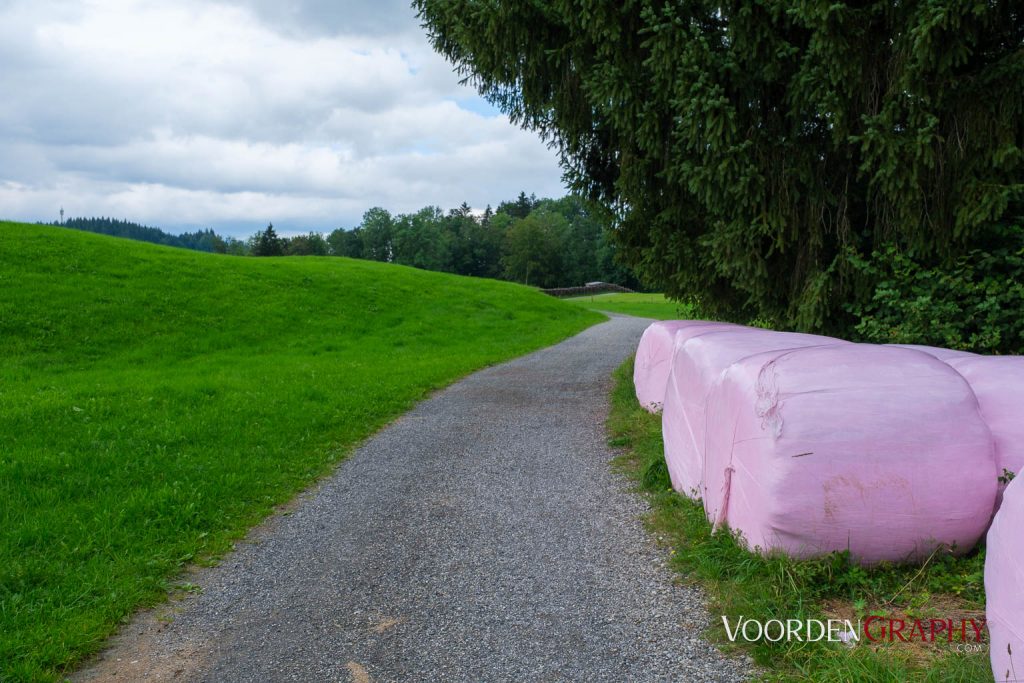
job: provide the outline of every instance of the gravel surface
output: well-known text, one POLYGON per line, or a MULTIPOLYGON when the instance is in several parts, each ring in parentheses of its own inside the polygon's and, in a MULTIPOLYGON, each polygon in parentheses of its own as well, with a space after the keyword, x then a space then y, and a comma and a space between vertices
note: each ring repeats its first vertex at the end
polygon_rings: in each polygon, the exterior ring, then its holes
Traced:
POLYGON ((679 585, 639 520, 646 505, 610 467, 604 427, 611 372, 633 350, 648 320, 616 317, 556 346, 470 376, 429 399, 372 438, 315 489, 301 496, 289 513, 271 518, 217 568, 200 571, 194 579, 203 593, 134 620, 95 664, 75 677, 80 680, 271 681, 742 681, 751 669, 747 661, 725 658, 699 635, 709 620, 700 589, 679 585))

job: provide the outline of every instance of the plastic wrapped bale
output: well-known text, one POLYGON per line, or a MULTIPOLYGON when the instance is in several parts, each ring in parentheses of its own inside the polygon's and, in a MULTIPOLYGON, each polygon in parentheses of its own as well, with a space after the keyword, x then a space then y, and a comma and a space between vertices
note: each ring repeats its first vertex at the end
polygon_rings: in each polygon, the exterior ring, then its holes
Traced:
POLYGON ((729 323, 687 320, 654 322, 642 334, 636 353, 634 367, 634 386, 639 403, 650 412, 660 412, 664 400, 666 383, 670 368, 673 344, 677 334, 682 330, 687 334, 699 334, 700 332, 742 327, 729 323))
POLYGON ((815 335, 772 331, 755 328, 738 327, 733 329, 703 331, 697 334, 677 336, 673 348, 671 369, 665 392, 662 422, 663 439, 666 462, 674 490, 696 499, 700 497, 704 460, 705 407, 707 395, 713 383, 726 368, 734 362, 748 356, 767 351, 827 344, 844 343, 837 339, 815 335))
MULTIPOLYGON (((1004 470, 1015 475, 1024 469, 1024 356, 986 356, 970 354, 962 357, 950 358, 946 362, 966 379, 978 399, 981 414, 993 434, 997 471, 1005 479, 1004 470)), ((996 502, 997 508, 1001 497, 1001 490, 996 502)))
POLYGON ((894 344, 890 346, 917 350, 928 354, 942 361, 948 361, 954 359, 968 357, 977 357, 977 354, 965 351, 949 349, 941 347, 934 347, 925 345, 903 344, 894 344))
POLYGON ((986 615, 990 642, 990 659, 995 680, 1000 682, 1024 680, 1024 533, 1020 532, 1024 524, 1024 480, 1015 480, 1006 488, 1002 505, 993 520, 987 536, 985 570, 986 615))
POLYGON ((741 533, 749 547, 803 558, 846 549, 861 563, 919 561, 943 543, 962 553, 972 548, 988 526, 996 496, 996 467, 992 435, 981 416, 974 393, 960 374, 931 355, 910 349, 862 344, 838 344, 758 354, 732 364, 715 384, 708 398, 704 506, 710 520, 741 533))

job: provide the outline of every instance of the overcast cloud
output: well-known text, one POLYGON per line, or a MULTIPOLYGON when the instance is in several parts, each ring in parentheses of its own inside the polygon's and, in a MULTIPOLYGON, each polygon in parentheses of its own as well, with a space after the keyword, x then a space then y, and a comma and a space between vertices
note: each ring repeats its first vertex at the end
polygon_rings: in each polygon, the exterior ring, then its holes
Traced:
POLYGON ((534 134, 520 130, 459 82, 450 65, 432 51, 407 2, 323 0, 146 1, 120 0, 0 0, 0 219, 55 220, 62 205, 68 216, 114 216, 175 230, 211 227, 228 234, 247 235, 271 221, 285 232, 353 227, 371 205, 403 213, 432 203, 449 209, 465 201, 477 208, 516 196, 522 190, 552 197, 564 193, 555 156, 534 134))

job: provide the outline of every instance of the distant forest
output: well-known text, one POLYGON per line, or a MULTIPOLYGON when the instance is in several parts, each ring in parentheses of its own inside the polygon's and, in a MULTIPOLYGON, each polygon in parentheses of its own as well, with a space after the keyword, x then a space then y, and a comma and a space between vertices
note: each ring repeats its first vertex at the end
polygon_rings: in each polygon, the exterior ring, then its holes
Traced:
POLYGON ((63 227, 177 247, 209 252, 226 253, 229 241, 244 243, 230 238, 222 238, 210 229, 176 235, 170 234, 160 229, 141 225, 128 221, 109 218, 69 218, 62 223, 58 222, 48 224, 59 227, 63 227))
POLYGON ((224 237, 209 229, 173 235, 160 229, 109 218, 73 218, 52 225, 201 251, 246 256, 340 256, 401 264, 425 269, 472 276, 504 279, 546 288, 578 285, 591 281, 611 282, 632 288, 640 288, 639 280, 615 259, 615 247, 605 226, 585 201, 572 195, 558 199, 541 199, 521 193, 517 199, 503 202, 493 211, 489 205, 481 215, 474 215, 467 204, 447 212, 431 205, 414 213, 394 215, 376 206, 365 213, 360 225, 352 229, 339 229, 327 234, 316 232, 288 237, 277 235, 272 223, 246 240, 224 237))

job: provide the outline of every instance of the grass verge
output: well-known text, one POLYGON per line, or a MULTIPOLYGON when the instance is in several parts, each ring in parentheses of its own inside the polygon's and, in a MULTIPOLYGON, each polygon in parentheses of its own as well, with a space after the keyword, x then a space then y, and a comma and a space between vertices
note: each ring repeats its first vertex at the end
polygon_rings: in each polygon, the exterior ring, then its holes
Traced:
POLYGON ((602 316, 517 285, 339 258, 242 258, 193 252, 51 227, 0 223, 0 681, 53 681, 92 651, 136 608, 162 600, 182 566, 218 556, 255 523, 325 472, 359 442, 432 391, 474 370, 559 341, 600 320, 602 316))
POLYGON ((647 522, 653 532, 671 545, 672 564, 686 581, 697 581, 708 589, 713 625, 708 635, 726 650, 747 652, 762 669, 758 676, 767 681, 875 682, 929 681, 992 681, 987 648, 971 652, 959 651, 950 643, 869 643, 864 639, 853 648, 833 643, 765 642, 733 644, 728 641, 721 617, 726 615, 734 625, 739 618, 778 619, 834 618, 855 621, 873 615, 907 620, 984 617, 983 573, 984 551, 976 551, 960 559, 948 553, 934 555, 924 568, 883 564, 868 569, 850 563, 844 554, 834 554, 817 560, 795 561, 779 555, 768 557, 748 552, 739 539, 727 532, 712 533, 701 505, 672 491, 663 455, 660 416, 646 413, 635 400, 631 358, 616 370, 608 428, 612 445, 624 449, 619 463, 651 500, 652 511, 647 522))
POLYGON ((567 301, 591 310, 604 311, 660 320, 687 319, 695 316, 694 307, 688 304, 667 300, 663 294, 657 293, 610 293, 598 295, 568 298, 567 301))

